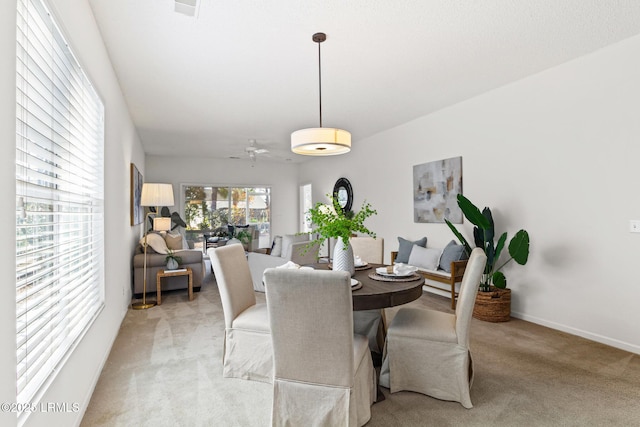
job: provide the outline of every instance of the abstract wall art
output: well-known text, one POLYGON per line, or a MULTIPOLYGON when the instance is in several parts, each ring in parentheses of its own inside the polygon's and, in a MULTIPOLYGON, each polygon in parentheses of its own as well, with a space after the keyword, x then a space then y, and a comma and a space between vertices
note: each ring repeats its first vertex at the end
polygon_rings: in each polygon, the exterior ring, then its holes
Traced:
POLYGON ((414 211, 414 223, 443 223, 445 218, 456 225, 462 223, 463 215, 457 203, 457 195, 462 193, 462 157, 454 157, 413 166, 413 189, 414 211))

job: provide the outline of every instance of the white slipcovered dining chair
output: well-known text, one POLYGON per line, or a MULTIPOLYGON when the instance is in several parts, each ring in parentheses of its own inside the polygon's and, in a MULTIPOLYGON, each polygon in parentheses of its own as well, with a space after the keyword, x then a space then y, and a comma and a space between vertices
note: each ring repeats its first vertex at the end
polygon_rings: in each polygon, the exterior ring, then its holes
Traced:
MULTIPOLYGON (((371 351, 380 354, 384 342, 385 332, 385 324, 384 310, 364 310, 354 312, 354 332, 358 334, 364 335, 368 338, 371 351)), ((355 256, 359 256, 363 262, 376 264, 382 264, 384 256, 384 239, 367 236, 357 236, 349 239, 351 245, 355 256)))
POLYGON ((401 308, 391 322, 388 329, 384 357, 380 377, 380 384, 391 389, 391 393, 403 390, 419 392, 439 399, 459 402, 466 408, 472 408, 470 390, 473 380, 473 363, 469 347, 469 335, 473 308, 486 261, 486 256, 481 248, 475 248, 472 252, 463 277, 455 314, 451 314, 434 310, 415 308, 401 308))
POLYGON ((211 262, 220 294, 225 320, 225 336, 223 360, 223 376, 268 382, 272 382, 273 368, 273 356, 268 313, 266 304, 256 304, 253 284, 243 246, 239 245, 226 245, 210 251, 211 262))
POLYGON ((349 240, 355 256, 359 256, 364 262, 371 263, 382 264, 384 255, 384 238, 375 238, 368 236, 359 236, 355 237, 351 237, 349 240))
POLYGON ((264 275, 267 303, 270 315, 274 357, 274 367, 272 419, 272 426, 362 426, 371 418, 370 406, 376 399, 376 378, 366 338, 353 333, 350 277, 348 272, 287 269, 267 269, 264 275))

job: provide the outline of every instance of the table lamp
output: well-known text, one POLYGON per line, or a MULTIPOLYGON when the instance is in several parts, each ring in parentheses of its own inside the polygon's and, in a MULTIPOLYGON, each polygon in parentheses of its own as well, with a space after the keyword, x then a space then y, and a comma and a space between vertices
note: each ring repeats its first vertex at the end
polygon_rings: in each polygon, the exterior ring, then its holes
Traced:
MULTIPOLYGON (((172 184, 160 183, 144 183, 142 188, 141 199, 141 206, 155 206, 156 212, 148 212, 145 216, 144 248, 143 281, 143 297, 142 302, 132 303, 132 309, 147 309, 156 305, 156 301, 146 301, 146 296, 147 274, 146 270, 147 262, 147 239, 148 231, 146 227, 149 216, 160 213, 160 207, 165 206, 174 206, 174 201, 172 184)), ((153 230, 158 231, 166 231, 170 230, 171 224, 171 218, 155 217, 153 223, 153 230)))

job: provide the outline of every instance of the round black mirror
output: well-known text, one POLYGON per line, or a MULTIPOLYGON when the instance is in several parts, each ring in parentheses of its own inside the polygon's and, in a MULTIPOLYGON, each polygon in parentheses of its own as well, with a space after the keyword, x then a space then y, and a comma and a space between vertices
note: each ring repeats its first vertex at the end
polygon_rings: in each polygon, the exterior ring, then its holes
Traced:
POLYGON ((353 200, 353 192, 352 187, 348 179, 344 178, 339 178, 334 185, 333 194, 337 200, 339 205, 342 209, 343 213, 351 211, 353 200))

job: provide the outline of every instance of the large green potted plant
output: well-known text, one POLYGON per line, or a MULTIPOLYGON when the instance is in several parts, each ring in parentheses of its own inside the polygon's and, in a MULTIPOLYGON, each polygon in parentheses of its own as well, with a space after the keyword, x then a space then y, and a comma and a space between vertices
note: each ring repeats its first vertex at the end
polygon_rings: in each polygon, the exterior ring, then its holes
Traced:
MULTIPOLYGON (((496 243, 494 223, 490 208, 486 207, 481 211, 469 200, 460 194, 457 196, 458 204, 466 219, 474 225, 473 233, 475 246, 483 249, 487 257, 487 262, 480 286, 478 301, 482 300, 497 303, 500 298, 508 299, 508 312, 510 312, 510 292, 507 288, 507 280, 501 269, 512 261, 522 265, 527 263, 529 252, 529 236, 526 230, 522 229, 517 232, 506 245, 508 236, 506 232, 502 233, 496 243), (506 246, 508 256, 501 261, 501 257, 506 246)), ((454 234, 465 247, 467 254, 471 253, 472 248, 469 243, 450 221, 445 221, 454 234)), ((496 313, 494 317, 503 320, 508 320, 509 314, 505 314, 506 306, 501 313, 496 313)), ((482 314, 474 312, 475 317, 482 318, 482 314)), ((492 320, 488 318, 482 320, 492 320)))
POLYGON ((360 211, 356 213, 349 211, 344 212, 340 206, 336 196, 326 195, 332 199, 332 205, 324 204, 319 202, 312 208, 308 212, 308 217, 310 221, 315 227, 315 232, 319 237, 311 242, 309 246, 321 243, 326 239, 333 238, 337 239, 334 251, 333 269, 349 271, 352 276, 355 272, 353 251, 349 242, 349 238, 357 233, 365 234, 375 238, 376 234, 368 229, 363 222, 370 216, 377 214, 376 210, 372 209, 371 205, 365 201, 360 211))

